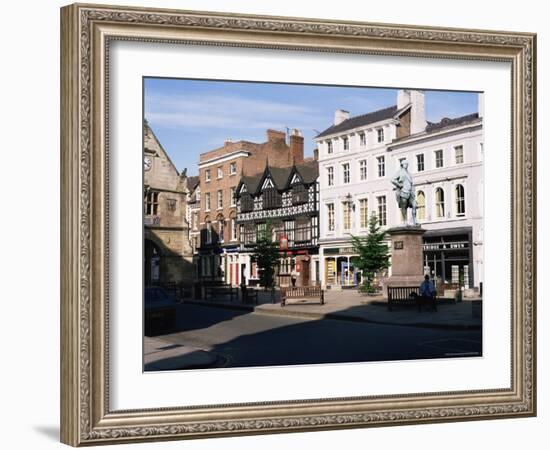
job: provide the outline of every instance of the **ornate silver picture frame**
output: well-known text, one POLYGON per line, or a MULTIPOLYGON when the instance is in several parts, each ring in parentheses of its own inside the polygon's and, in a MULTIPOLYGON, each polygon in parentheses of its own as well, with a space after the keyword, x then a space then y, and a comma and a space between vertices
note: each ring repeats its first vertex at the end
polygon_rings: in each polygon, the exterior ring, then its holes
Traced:
POLYGON ((61 385, 61 441, 72 446, 286 432, 534 416, 536 412, 536 97, 536 36, 530 33, 442 28, 235 14, 74 4, 61 9, 61 385), (506 62, 511 66, 511 118, 511 141, 511 263, 511 300, 511 321, 510 387, 471 391, 432 392, 329 398, 295 399, 203 405, 115 410, 111 405, 109 330, 113 325, 109 320, 109 187, 115 173, 109 172, 109 68, 110 46, 117 41, 151 42, 163 45, 180 44, 342 54, 373 55, 451 60, 506 62))

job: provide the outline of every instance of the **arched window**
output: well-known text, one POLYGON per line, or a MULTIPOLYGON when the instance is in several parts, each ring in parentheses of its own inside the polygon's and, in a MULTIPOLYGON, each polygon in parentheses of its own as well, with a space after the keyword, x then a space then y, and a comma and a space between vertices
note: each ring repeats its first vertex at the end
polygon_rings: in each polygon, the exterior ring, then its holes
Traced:
POLYGON ((425 220, 425 195, 423 191, 418 191, 417 196, 417 219, 420 220, 425 220))
POLYGON ((455 188, 455 202, 456 214, 457 216, 461 216, 465 215, 465 194, 463 185, 459 184, 457 184, 455 188))
POLYGON ((441 218, 445 217, 445 203, 444 192, 442 188, 437 188, 435 192, 435 201, 436 213, 436 217, 441 218))

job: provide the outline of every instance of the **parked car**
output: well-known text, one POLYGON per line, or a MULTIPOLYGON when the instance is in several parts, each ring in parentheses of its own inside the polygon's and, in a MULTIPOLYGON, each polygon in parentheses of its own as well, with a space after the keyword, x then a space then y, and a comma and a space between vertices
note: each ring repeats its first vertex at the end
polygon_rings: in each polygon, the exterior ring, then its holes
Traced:
POLYGON ((144 319, 145 336, 154 336, 171 333, 176 330, 176 301, 174 297, 170 295, 161 287, 146 287, 144 294, 144 309, 145 321, 144 319))

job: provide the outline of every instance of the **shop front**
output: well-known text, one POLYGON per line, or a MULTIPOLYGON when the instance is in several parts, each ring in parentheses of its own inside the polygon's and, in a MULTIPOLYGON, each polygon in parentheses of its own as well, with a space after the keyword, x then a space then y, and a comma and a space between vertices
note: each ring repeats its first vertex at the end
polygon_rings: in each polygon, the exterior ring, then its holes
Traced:
POLYGON ((353 251, 353 247, 342 247, 332 248, 324 248, 323 253, 322 261, 324 269, 324 283, 327 288, 336 288, 355 287, 361 283, 361 273, 355 262, 357 255, 353 251))
POLYGON ((288 251, 281 252, 277 276, 277 284, 282 287, 292 286, 294 278, 296 286, 311 286, 317 284, 318 272, 316 272, 316 255, 312 255, 309 250, 298 250, 288 251))
POLYGON ((467 288, 473 287, 476 281, 474 277, 472 247, 472 227, 462 227, 439 230, 429 230, 424 235, 423 252, 425 272, 429 274, 439 284, 449 287, 463 286, 467 288))

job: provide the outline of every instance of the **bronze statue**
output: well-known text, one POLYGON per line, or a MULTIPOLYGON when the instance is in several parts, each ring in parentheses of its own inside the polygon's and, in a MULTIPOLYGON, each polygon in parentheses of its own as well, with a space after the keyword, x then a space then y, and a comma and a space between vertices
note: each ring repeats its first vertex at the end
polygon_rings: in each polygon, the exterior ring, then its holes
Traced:
POLYGON ((416 217, 417 204, 416 203, 414 186, 412 176, 408 170, 408 163, 406 160, 402 160, 400 164, 401 168, 390 181, 395 186, 394 190, 396 191, 396 199, 402 215, 402 226, 409 226, 408 219, 408 208, 412 209, 412 217, 413 221, 412 226, 416 226, 418 225, 416 217))

